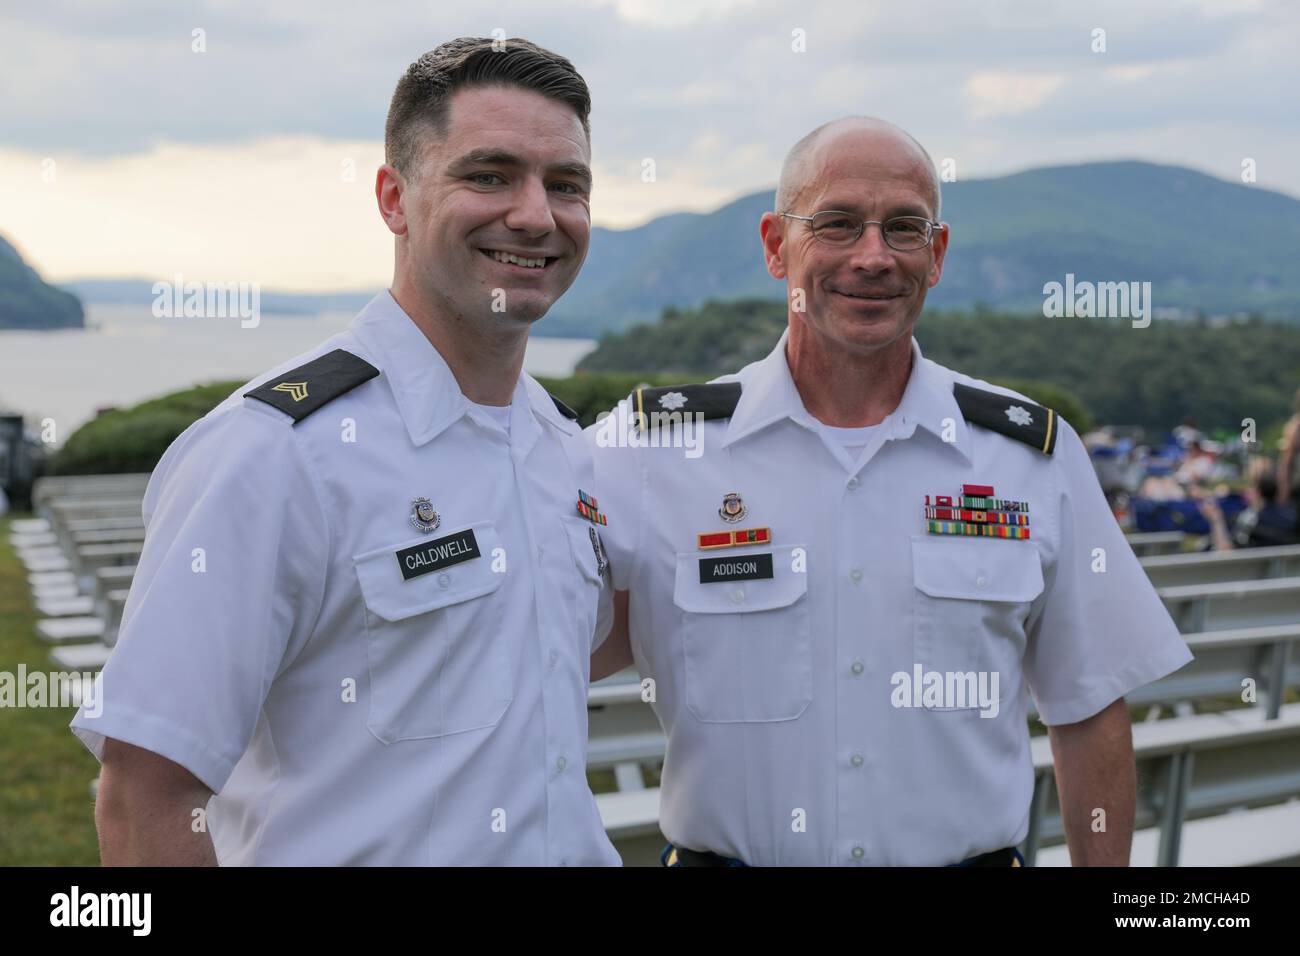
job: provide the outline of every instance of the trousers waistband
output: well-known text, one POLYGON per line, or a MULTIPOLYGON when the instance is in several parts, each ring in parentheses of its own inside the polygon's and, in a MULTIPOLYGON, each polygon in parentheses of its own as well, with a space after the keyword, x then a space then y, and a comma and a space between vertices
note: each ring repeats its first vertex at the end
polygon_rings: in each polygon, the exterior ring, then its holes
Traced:
MULTIPOLYGON (((740 860, 726 857, 709 851, 696 851, 668 843, 661 855, 661 863, 666 867, 745 867, 749 865, 740 860)), ((962 867, 973 866, 1012 867, 1024 865, 1023 857, 1015 847, 1006 847, 975 856, 948 866, 962 867)))

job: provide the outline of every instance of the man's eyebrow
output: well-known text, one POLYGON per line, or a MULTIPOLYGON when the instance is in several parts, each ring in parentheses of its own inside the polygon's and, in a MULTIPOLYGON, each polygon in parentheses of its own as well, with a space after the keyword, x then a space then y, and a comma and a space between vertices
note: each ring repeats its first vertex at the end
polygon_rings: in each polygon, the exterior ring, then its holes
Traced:
POLYGON ((573 163, 563 163, 555 165, 549 168, 549 171, 555 173, 581 179, 589 185, 592 183, 592 174, 588 166, 582 163, 575 162, 573 163))
MULTIPOLYGON (((469 152, 450 163, 452 169, 461 169, 472 166, 487 165, 518 167, 526 165, 522 158, 506 150, 492 149, 477 149, 469 152)), ((588 165, 577 162, 567 162, 553 165, 547 168, 549 173, 571 176, 584 180, 589 185, 592 181, 592 175, 588 165)))
MULTIPOLYGON (((932 218, 923 205, 905 201, 892 205, 886 206, 884 214, 886 218, 898 216, 915 216, 928 219, 932 218)), ((861 214, 863 204, 853 200, 840 199, 821 202, 816 211, 840 211, 861 214)))

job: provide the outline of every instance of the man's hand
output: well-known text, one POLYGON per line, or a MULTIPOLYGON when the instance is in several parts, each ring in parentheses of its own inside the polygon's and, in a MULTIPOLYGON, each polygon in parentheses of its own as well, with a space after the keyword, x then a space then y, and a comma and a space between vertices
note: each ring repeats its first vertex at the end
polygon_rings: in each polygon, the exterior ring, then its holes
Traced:
POLYGON ((1054 757, 1057 786, 1072 866, 1129 866, 1135 810, 1136 775, 1132 744, 1131 725, 1125 700, 1120 698, 1092 717, 1074 724, 1049 726, 1048 731, 1054 757))
POLYGON ((104 866, 217 866, 213 844, 205 826, 195 832, 195 809, 204 810, 213 792, 182 766, 153 752, 108 737, 105 743, 95 814, 100 843, 101 861, 104 866))
POLYGON ((611 632, 591 657, 591 667, 590 680, 594 682, 632 665, 633 658, 630 646, 629 619, 628 611, 629 599, 629 591, 616 591, 614 595, 614 620, 611 632))

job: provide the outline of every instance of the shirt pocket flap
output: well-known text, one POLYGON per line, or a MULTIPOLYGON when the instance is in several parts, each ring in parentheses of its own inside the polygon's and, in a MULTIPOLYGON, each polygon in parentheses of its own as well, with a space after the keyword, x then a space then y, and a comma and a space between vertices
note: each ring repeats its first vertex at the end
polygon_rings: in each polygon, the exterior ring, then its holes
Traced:
POLYGON ((386 621, 398 621, 412 616, 452 605, 493 592, 500 586, 504 574, 492 570, 500 541, 493 522, 481 521, 436 537, 425 536, 414 538, 355 556, 353 560, 366 606, 373 613, 386 621), (421 564, 421 557, 402 553, 428 545, 433 549, 433 564, 421 564), (467 557, 465 531, 472 531, 477 556, 467 557), (407 578, 403 572, 403 560, 407 563, 407 578))
POLYGON ((564 523, 574 560, 580 567, 584 575, 588 580, 599 583, 601 581, 596 554, 596 537, 599 533, 594 525, 581 520, 576 521, 565 519, 564 523))
POLYGON ((714 614, 729 614, 779 609, 795 604, 807 592, 807 572, 803 569, 805 557, 793 553, 796 549, 802 551, 802 546, 791 545, 759 551, 730 550, 685 552, 677 554, 674 602, 679 609, 691 613, 714 614), (744 580, 728 580, 706 583, 700 581, 700 560, 732 559, 742 563, 747 559, 758 559, 763 555, 771 555, 773 577, 744 580))
POLYGON ((1038 549, 1028 541, 998 540, 936 536, 915 536, 912 540, 912 555, 915 587, 928 596, 992 602, 1031 602, 1043 591, 1044 583, 1038 549))

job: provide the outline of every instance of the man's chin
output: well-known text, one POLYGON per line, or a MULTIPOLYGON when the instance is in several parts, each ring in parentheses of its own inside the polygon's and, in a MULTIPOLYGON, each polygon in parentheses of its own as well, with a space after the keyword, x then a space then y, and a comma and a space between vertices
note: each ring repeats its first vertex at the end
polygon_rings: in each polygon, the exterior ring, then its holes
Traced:
POLYGON ((888 348, 904 337, 909 338, 913 325, 901 303, 897 303, 890 309, 880 310, 878 314, 867 314, 852 307, 832 310, 832 324, 828 332, 847 349, 858 352, 873 352, 888 348))
POLYGON ((531 296, 511 297, 507 291, 501 306, 491 310, 494 316, 511 323, 530 325, 544 318, 555 301, 548 298, 542 299, 531 296))

